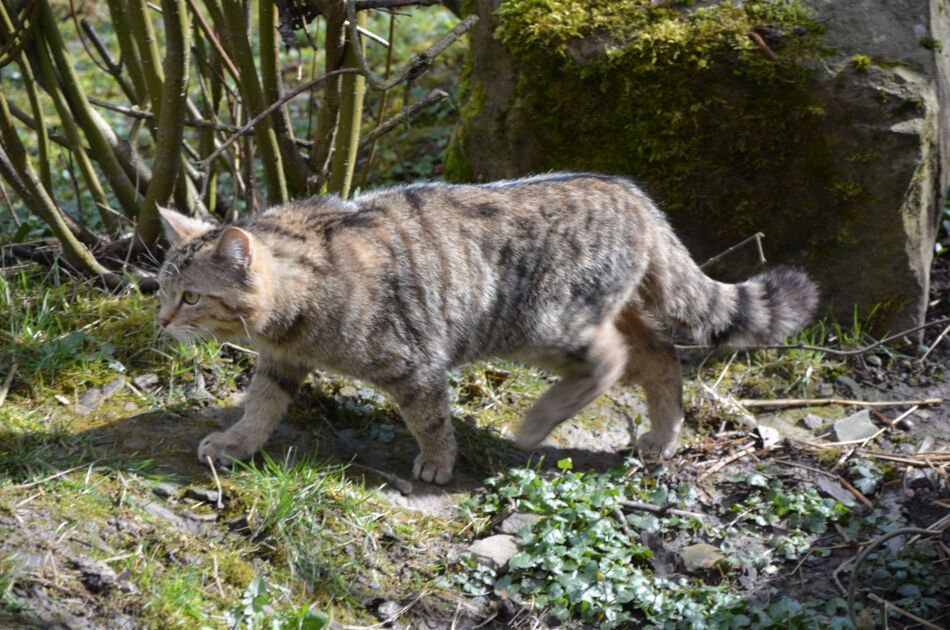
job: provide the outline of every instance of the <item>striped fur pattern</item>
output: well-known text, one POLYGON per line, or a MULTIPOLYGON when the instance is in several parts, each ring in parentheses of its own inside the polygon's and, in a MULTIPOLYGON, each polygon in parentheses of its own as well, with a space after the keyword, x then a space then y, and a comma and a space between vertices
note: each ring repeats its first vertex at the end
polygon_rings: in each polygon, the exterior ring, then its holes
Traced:
POLYGON ((160 273, 160 324, 177 339, 214 336, 252 345, 260 354, 242 419, 227 431, 208 435, 199 446, 199 458, 223 464, 250 456, 264 444, 307 374, 316 368, 367 380, 394 399, 421 448, 412 474, 426 481, 444 483, 451 478, 457 449, 449 416, 448 370, 474 360, 503 355, 556 372, 561 378, 528 411, 518 434, 518 444, 530 448, 621 378, 645 387, 653 427, 638 443, 643 453, 669 456, 675 448, 683 417, 680 366, 662 331, 668 326, 687 331, 700 341, 733 346, 779 340, 804 325, 815 310, 818 290, 802 272, 779 268, 734 285, 714 281, 700 271, 663 216, 636 186, 622 177, 563 173, 481 185, 420 184, 371 192, 347 202, 331 196, 292 202, 228 227, 216 227, 164 210, 166 232, 173 246, 160 273))

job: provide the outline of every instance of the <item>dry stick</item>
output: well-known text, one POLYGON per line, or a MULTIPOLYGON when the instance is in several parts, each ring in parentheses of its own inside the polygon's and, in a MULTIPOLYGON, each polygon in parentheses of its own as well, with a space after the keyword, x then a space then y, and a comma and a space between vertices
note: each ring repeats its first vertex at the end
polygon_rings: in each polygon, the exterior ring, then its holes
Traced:
POLYGON ((917 360, 917 364, 922 364, 929 355, 939 344, 948 333, 950 333, 950 325, 948 325, 938 336, 931 346, 929 346, 927 350, 921 358, 917 360))
POLYGON ((911 619, 925 627, 937 630, 943 630, 943 627, 939 626, 921 618, 906 610, 880 597, 873 593, 869 593, 868 597, 878 603, 882 604, 885 608, 889 608, 911 619))
POLYGON ((698 477, 698 481, 700 481, 724 468, 731 463, 746 456, 751 455, 756 450, 754 446, 750 445, 732 454, 728 457, 716 463, 698 477))
POLYGON ((61 471, 48 477, 29 483, 8 486, 0 489, 18 490, 27 489, 45 483, 80 469, 86 468, 85 464, 73 467, 63 471, 61 471))
POLYGON ((478 15, 470 15, 456 25, 431 46, 414 57, 393 77, 385 80, 379 78, 368 67, 356 29, 356 19, 357 3, 352 0, 346 0, 347 24, 351 32, 350 39, 353 43, 353 48, 360 69, 367 81, 375 90, 382 91, 387 90, 405 81, 411 81, 425 72, 431 65, 436 57, 475 25, 478 21, 478 15))
MULTIPOLYGON (((906 336, 912 333, 931 327, 950 323, 950 317, 945 317, 890 335, 870 345, 853 350, 844 351, 818 346, 814 346, 803 344, 777 344, 755 345, 743 347, 744 350, 761 350, 765 349, 788 350, 796 349, 820 352, 837 356, 853 356, 862 354, 889 342, 906 336)), ((675 345, 677 350, 706 350, 716 347, 708 345, 675 345)))
POLYGON ((700 265, 699 268, 702 269, 710 265, 726 256, 750 242, 756 241, 760 260, 760 264, 764 264, 766 260, 764 256, 764 252, 762 246, 762 240, 765 235, 758 231, 757 233, 730 247, 721 253, 709 259, 700 265))
POLYGON ((676 508, 660 506, 643 502, 621 499, 617 502, 622 506, 634 510, 648 512, 661 515, 666 514, 671 514, 683 516, 690 516, 702 519, 708 518, 705 514, 676 508))
POLYGON ((356 0, 355 7, 357 11, 372 9, 389 9, 410 6, 430 6, 440 4, 442 0, 356 0))
POLYGON ((757 408, 778 408, 824 406, 835 405, 864 407, 869 408, 884 408, 909 405, 922 406, 942 405, 945 401, 940 398, 928 398, 930 399, 884 401, 866 401, 846 399, 784 399, 764 400, 746 399, 737 401, 744 407, 757 408))
POLYGON ((842 476, 838 475, 837 479, 839 483, 869 509, 873 509, 873 505, 871 501, 845 478, 842 476))
POLYGON ((213 459, 210 455, 206 457, 217 487, 216 508, 219 510, 224 508, 222 498, 223 495, 222 488, 218 474, 214 465, 213 459))
POLYGON ((0 406, 3 405, 10 389, 18 366, 16 359, 14 359, 12 363, 9 371, 3 382, 2 386, 0 386, 0 406))
POLYGON ((230 136, 213 152, 206 158, 196 163, 199 170, 204 170, 232 144, 263 119, 281 106, 300 94, 333 77, 344 74, 355 74, 361 71, 355 68, 344 68, 329 72, 315 79, 309 81, 289 92, 260 112, 230 136))

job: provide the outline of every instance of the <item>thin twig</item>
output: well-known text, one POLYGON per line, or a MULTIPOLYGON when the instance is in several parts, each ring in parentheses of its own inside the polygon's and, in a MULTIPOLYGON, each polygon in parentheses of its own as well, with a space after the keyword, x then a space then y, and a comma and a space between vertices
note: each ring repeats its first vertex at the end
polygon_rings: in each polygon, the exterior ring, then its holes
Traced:
POLYGON ((949 332, 950 334, 950 325, 948 325, 938 336, 935 341, 931 344, 923 355, 917 361, 917 363, 922 364, 929 355, 940 343, 949 332))
POLYGON ((27 489, 35 486, 40 485, 83 468, 86 468, 86 463, 54 474, 45 478, 30 483, 7 486, 1 489, 18 490, 27 489))
POLYGON ((280 107, 300 94, 333 77, 345 74, 359 74, 359 70, 355 68, 342 68, 324 74, 301 85, 287 93, 256 115, 223 142, 205 159, 196 164, 199 169, 204 170, 233 143, 267 116, 280 107))
POLYGON ((478 16, 473 14, 465 18, 428 48, 415 56, 394 76, 388 79, 381 79, 370 70, 366 61, 360 40, 356 31, 356 14, 358 3, 353 0, 346 0, 347 21, 350 32, 350 39, 361 73, 375 90, 385 91, 405 81, 412 81, 426 71, 431 65, 436 57, 475 25, 478 21, 478 16))
POLYGON ((660 515, 669 514, 684 516, 689 516, 704 519, 708 517, 704 514, 671 507, 662 506, 636 501, 624 499, 619 499, 618 502, 620 505, 629 509, 640 511, 644 511, 660 515))
POLYGON ((222 499, 223 493, 221 483, 214 464, 213 458, 209 455, 206 459, 211 470, 217 487, 216 509, 220 510, 224 507, 222 499))
POLYGON ((702 269, 710 265, 726 256, 750 242, 756 241, 761 265, 766 262, 761 242, 765 235, 761 232, 757 232, 757 233, 728 248, 721 253, 709 259, 700 265, 699 268, 702 269))
POLYGON ((383 135, 395 128, 404 121, 412 118, 424 109, 449 97, 448 93, 440 89, 435 88, 423 99, 407 107, 404 107, 400 113, 390 118, 368 133, 359 140, 359 146, 362 147, 374 141, 383 135))
POLYGON ((884 599, 873 593, 869 593, 868 597, 884 606, 893 610, 923 626, 929 628, 936 630, 944 630, 945 627, 938 626, 884 599))
POLYGON ((779 408, 825 406, 833 405, 852 406, 871 408, 884 408, 909 405, 924 406, 942 405, 945 401, 940 398, 928 398, 930 399, 882 401, 867 401, 847 399, 780 399, 768 400, 746 399, 737 401, 743 406, 749 408, 779 408))

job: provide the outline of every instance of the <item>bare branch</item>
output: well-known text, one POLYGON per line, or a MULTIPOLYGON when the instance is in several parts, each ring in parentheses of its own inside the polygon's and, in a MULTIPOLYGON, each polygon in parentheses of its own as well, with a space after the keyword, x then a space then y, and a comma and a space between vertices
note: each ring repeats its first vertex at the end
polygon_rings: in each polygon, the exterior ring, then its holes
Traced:
POLYGON ((478 20, 478 16, 470 15, 455 26, 431 46, 414 57, 394 76, 387 80, 379 79, 368 67, 356 29, 356 7, 358 3, 353 0, 347 0, 346 4, 347 18, 355 53, 360 69, 370 85, 377 90, 387 90, 405 81, 411 81, 427 71, 432 64, 435 58, 475 25, 478 20))
POLYGON ((398 114, 390 118, 380 125, 368 133, 359 140, 359 146, 362 147, 373 142, 383 135, 391 131, 403 122, 414 117, 424 109, 449 97, 449 93, 437 88, 431 91, 425 98, 405 108, 398 114))

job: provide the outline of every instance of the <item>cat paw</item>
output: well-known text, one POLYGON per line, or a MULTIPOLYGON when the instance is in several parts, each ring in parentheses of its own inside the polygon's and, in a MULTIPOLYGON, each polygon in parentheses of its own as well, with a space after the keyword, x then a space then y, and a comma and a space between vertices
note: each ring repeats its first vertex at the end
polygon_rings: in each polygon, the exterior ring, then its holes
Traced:
POLYGON ((538 446, 548 435, 553 429, 542 422, 536 421, 526 417, 518 429, 514 440, 517 447, 523 450, 530 450, 538 446))
POLYGON ((677 436, 665 435, 651 430, 640 437, 637 443, 637 450, 640 455, 646 459, 663 459, 671 457, 675 452, 677 448, 677 436))
POLYGON ((420 453, 415 460, 413 468, 413 478, 432 483, 443 485, 449 482, 453 478, 454 461, 454 457, 436 457, 424 453, 420 453))
POLYGON ((216 432, 208 435, 200 442, 198 449, 198 459, 207 466, 210 457, 216 467, 225 468, 230 468, 235 461, 242 461, 248 459, 257 449, 250 449, 245 440, 242 436, 229 432, 216 432))

